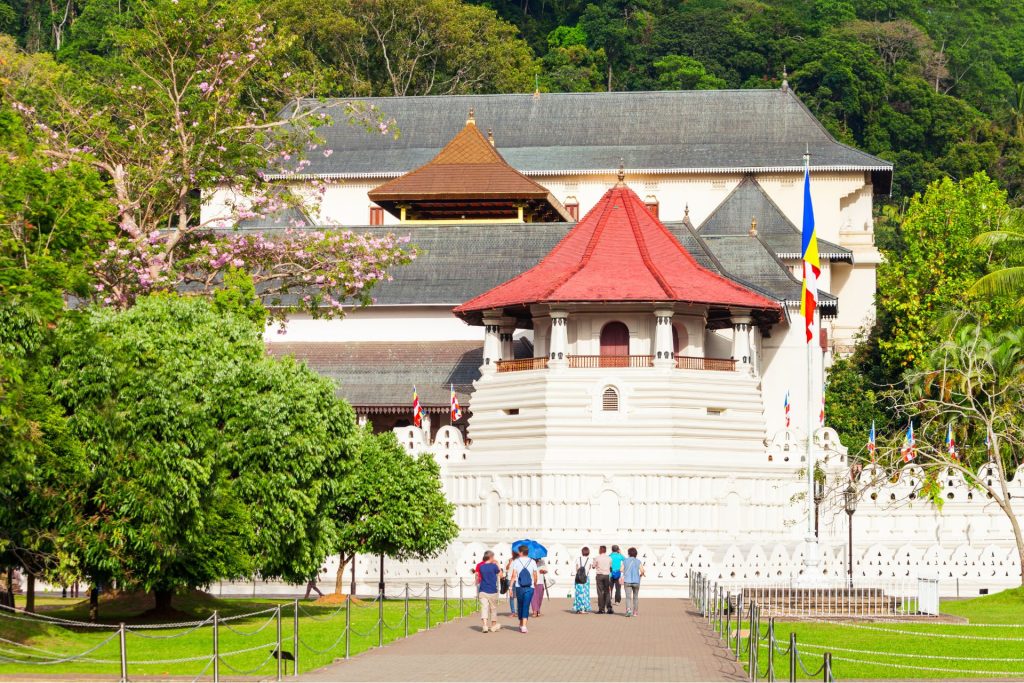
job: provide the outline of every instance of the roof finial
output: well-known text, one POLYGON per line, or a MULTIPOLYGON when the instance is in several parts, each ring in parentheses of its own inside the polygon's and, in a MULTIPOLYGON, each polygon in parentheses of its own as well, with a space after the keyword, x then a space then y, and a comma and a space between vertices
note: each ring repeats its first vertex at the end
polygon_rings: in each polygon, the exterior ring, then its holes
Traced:
POLYGON ((688 219, 689 217, 689 210, 688 201, 685 205, 684 212, 684 219, 688 219))
POLYGON ((540 95, 539 82, 539 74, 535 74, 535 90, 533 94, 534 99, 539 99, 540 95))
POLYGON ((625 186, 624 180, 625 178, 625 174, 624 159, 620 156, 620 162, 618 171, 617 176, 618 181, 616 186, 625 186))
POLYGON ((495 145, 495 141, 494 137, 493 130, 489 128, 487 132, 487 136, 488 140, 492 147, 496 146, 495 145))
POLYGON ((758 233, 757 232, 757 222, 756 217, 752 217, 750 230, 749 231, 749 237, 756 237, 758 233))
POLYGON ((783 81, 782 79, 781 90, 784 92, 789 90, 788 76, 787 69, 785 65, 783 65, 782 75, 783 81))
POLYGON ((473 107, 470 107, 468 115, 466 122, 467 125, 475 125, 475 112, 473 107))

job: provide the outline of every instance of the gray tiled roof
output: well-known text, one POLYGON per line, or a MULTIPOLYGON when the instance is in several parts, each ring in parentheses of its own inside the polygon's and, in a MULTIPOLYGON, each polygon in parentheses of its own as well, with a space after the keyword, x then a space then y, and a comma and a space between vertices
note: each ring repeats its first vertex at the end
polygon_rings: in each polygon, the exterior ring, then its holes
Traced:
MULTIPOLYGON (((785 215, 754 178, 747 176, 705 220, 697 230, 703 236, 721 235, 747 236, 751 227, 751 218, 757 218, 757 233, 776 255, 792 258, 794 254, 798 258, 802 251, 801 232, 785 215)), ((852 261, 852 251, 825 240, 819 239, 819 252, 825 257, 838 261, 852 261)))
MULTIPOLYGON (((467 406, 473 382, 480 377, 479 368, 482 362, 482 341, 445 341, 441 342, 275 342, 265 345, 272 356, 290 356, 304 362, 313 370, 335 381, 338 386, 338 394, 354 406, 392 406, 411 405, 412 388, 415 384, 422 406, 447 408, 450 404, 449 387, 453 386, 462 406, 467 406)), ((527 341, 519 339, 514 346, 516 357, 530 357, 532 349, 527 341)))
MULTIPOLYGON (((873 171, 876 192, 888 193, 893 164, 835 141, 791 90, 757 90, 567 93, 437 96, 364 99, 398 121, 401 137, 369 134, 338 111, 333 124, 319 130, 332 154, 312 153, 305 174, 344 177, 389 177, 409 171, 427 162, 463 127, 471 107, 480 129, 493 129, 498 149, 511 165, 526 174, 615 171, 621 156, 628 171, 800 170, 805 149, 810 149, 812 169, 873 171)), ((328 101, 328 111, 340 109, 344 101, 328 101)))

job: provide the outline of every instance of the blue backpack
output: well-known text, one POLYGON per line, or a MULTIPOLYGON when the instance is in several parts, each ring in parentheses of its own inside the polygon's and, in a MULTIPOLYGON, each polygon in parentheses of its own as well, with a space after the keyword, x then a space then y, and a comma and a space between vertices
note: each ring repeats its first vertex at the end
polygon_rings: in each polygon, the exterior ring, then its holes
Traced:
POLYGON ((524 587, 524 588, 532 586, 532 576, 528 570, 528 564, 524 567, 522 563, 518 560, 516 561, 521 563, 518 566, 518 573, 517 582, 519 587, 524 587))

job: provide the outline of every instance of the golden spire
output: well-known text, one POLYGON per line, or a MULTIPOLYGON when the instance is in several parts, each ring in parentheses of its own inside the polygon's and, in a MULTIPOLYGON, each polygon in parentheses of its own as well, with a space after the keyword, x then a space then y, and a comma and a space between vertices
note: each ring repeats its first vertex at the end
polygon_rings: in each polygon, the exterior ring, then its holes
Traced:
POLYGON ((470 106, 468 117, 466 121, 466 125, 475 125, 475 119, 474 108, 470 106))
POLYGON ((495 145, 495 141, 494 137, 493 130, 489 128, 487 132, 487 138, 492 147, 496 146, 495 145))
POLYGON ((757 232, 757 222, 756 217, 752 217, 751 222, 751 226, 749 232, 749 237, 756 237, 758 233, 757 232))
POLYGON ((616 185, 618 187, 624 187, 625 185, 624 178, 625 180, 625 174, 624 159, 620 156, 620 161, 619 168, 617 173, 617 177, 618 181, 616 185))

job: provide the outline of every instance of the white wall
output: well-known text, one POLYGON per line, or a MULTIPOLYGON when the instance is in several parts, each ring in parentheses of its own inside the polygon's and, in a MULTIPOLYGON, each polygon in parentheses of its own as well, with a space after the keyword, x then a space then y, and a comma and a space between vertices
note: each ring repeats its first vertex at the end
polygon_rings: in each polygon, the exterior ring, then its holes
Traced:
POLYGON ((449 306, 411 306, 407 307, 371 306, 350 311, 344 318, 331 320, 313 319, 305 314, 297 314, 290 317, 282 334, 276 324, 270 325, 263 336, 268 343, 285 342, 317 342, 421 341, 471 340, 483 342, 483 328, 469 325, 453 315, 449 306))

